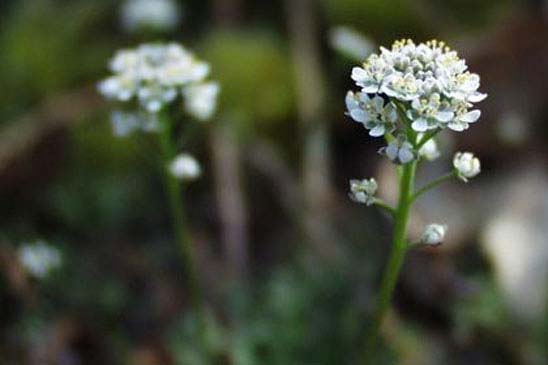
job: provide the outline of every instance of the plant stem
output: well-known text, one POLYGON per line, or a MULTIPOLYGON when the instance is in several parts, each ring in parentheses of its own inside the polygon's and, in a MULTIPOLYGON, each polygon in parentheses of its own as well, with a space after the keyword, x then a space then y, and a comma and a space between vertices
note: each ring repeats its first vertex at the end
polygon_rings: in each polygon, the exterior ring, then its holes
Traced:
POLYGON ((378 297, 372 324, 367 333, 364 357, 364 364, 372 364, 379 331, 381 325, 384 317, 389 307, 397 281, 404 259, 407 248, 406 239, 406 235, 410 209, 412 203, 411 199, 413 192, 417 162, 414 161, 403 166, 403 171, 400 180, 400 188, 398 205, 395 214, 395 225, 391 252, 388 264, 382 279, 380 293, 378 297))
POLYGON ((456 173, 452 172, 445 175, 441 176, 427 184, 418 190, 411 198, 411 203, 415 201, 421 196, 428 191, 439 185, 444 182, 455 177, 455 174, 456 173))
POLYGON ((168 166, 177 155, 177 148, 172 138, 173 125, 170 117, 165 112, 160 115, 160 122, 159 141, 161 146, 163 159, 164 183, 167 196, 169 202, 171 218, 174 231, 178 244, 180 255, 185 272, 190 302, 198 323, 198 332, 199 342, 205 350, 205 317, 203 311, 203 300, 193 255, 191 241, 186 224, 185 213, 183 202, 183 196, 179 180, 170 173, 168 166))
POLYGON ((390 214, 393 217, 395 217, 396 210, 383 201, 383 200, 376 198, 374 203, 376 206, 390 214))

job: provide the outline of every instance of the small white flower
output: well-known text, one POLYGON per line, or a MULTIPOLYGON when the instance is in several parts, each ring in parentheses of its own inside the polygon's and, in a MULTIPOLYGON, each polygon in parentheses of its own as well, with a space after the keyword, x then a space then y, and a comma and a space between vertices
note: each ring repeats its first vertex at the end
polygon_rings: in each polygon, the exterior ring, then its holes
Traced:
POLYGON ((428 99, 424 98, 418 98, 413 100, 411 104, 412 109, 408 110, 407 115, 413 121, 412 126, 413 129, 418 132, 424 132, 431 129, 435 129, 440 127, 440 123, 444 124, 451 121, 455 115, 449 108, 449 104, 445 101, 442 105, 441 96, 437 93, 432 93, 428 99))
POLYGON ((397 138, 391 142, 387 146, 380 149, 379 152, 387 157, 395 163, 400 164, 405 164, 410 162, 414 160, 416 156, 412 145, 406 140, 401 138, 397 138))
POLYGON ((33 276, 40 279, 44 278, 53 270, 61 266, 61 254, 58 249, 53 246, 49 245, 43 240, 39 240, 33 243, 25 243, 19 248, 18 255, 19 262, 28 273, 33 276))
POLYGON ((454 119, 447 124, 448 128, 458 132, 463 131, 469 128, 469 124, 476 122, 480 118, 481 114, 480 110, 475 110, 469 111, 468 108, 471 105, 468 103, 463 104, 459 103, 460 104, 456 107, 454 119))
POLYGON ((429 245, 433 246, 441 244, 444 240, 446 233, 447 229, 447 225, 435 224, 430 224, 426 226, 421 238, 420 242, 425 245, 429 245))
POLYGON ((363 65, 363 68, 355 67, 352 70, 352 74, 351 78, 356 82, 357 86, 362 87, 362 92, 369 93, 377 93, 381 87, 386 76, 388 76, 393 70, 390 64, 383 58, 375 54, 372 54, 363 65))
POLYGON ((174 176, 178 179, 186 181, 194 180, 200 177, 202 172, 201 167, 199 163, 194 157, 187 153, 181 153, 173 160, 169 166, 169 170, 173 176, 174 176))
POLYGON ((374 194, 375 196, 378 186, 376 181, 373 177, 369 179, 359 180, 350 180, 350 191, 349 195, 352 200, 359 203, 365 204, 368 206, 373 205, 375 202, 374 194))
POLYGON ((434 138, 430 138, 419 150, 419 155, 429 161, 431 161, 435 160, 440 157, 440 153, 437 142, 434 138))
POLYGON ((117 110, 111 113, 111 122, 113 133, 116 137, 126 137, 135 132, 140 130, 146 132, 154 132, 158 130, 159 122, 156 114, 129 112, 117 110))
POLYGON ((330 43, 333 48, 343 54, 347 55, 352 58, 358 60, 363 60, 372 53, 374 45, 372 41, 356 30, 345 26, 339 26, 330 30, 329 39, 330 37, 330 43))
POLYGON ((220 90, 220 85, 216 82, 210 82, 208 83, 198 84, 189 86, 183 90, 185 101, 186 110, 197 119, 203 121, 210 119, 213 115, 216 109, 218 95, 220 90))
POLYGON ((172 0, 126 0, 121 9, 121 19, 122 25, 126 30, 131 32, 143 28, 151 28, 159 30, 170 30, 174 28, 180 23, 181 17, 181 10, 178 4, 172 0))
POLYGON ((422 84, 422 80, 418 79, 411 73, 403 74, 398 72, 390 75, 386 80, 382 87, 381 91, 390 97, 392 97, 402 101, 410 101, 419 97, 421 89, 422 84))
POLYGON ((462 181, 467 182, 469 178, 473 178, 479 174, 481 170, 480 161, 473 153, 467 152, 457 152, 454 157, 453 164, 458 176, 462 181))
POLYGON ((102 81, 98 85, 98 89, 106 98, 110 99, 124 102, 129 100, 135 95, 137 91, 138 83, 137 79, 133 77, 129 74, 121 74, 119 75, 110 77, 102 81))
POLYGON ((371 99, 367 93, 360 92, 356 93, 349 91, 346 96, 346 104, 349 116, 355 121, 363 124, 365 128, 369 130, 370 136, 377 137, 382 136, 386 133, 392 131, 397 120, 397 113, 395 107, 390 103, 384 106, 384 100, 379 96, 375 96, 371 99))

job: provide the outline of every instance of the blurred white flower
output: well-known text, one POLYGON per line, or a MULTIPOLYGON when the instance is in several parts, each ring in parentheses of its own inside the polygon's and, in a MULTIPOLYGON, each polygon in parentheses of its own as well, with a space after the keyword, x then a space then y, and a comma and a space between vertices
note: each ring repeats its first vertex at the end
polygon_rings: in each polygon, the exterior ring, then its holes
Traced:
POLYGON ((387 146, 380 149, 379 152, 384 155, 388 158, 395 163, 400 164, 404 164, 408 163, 412 161, 416 158, 413 148, 412 144, 402 138, 398 138, 390 142, 387 146))
MULTIPOLYGON (((477 74, 468 72, 466 62, 442 42, 434 40, 416 45, 412 40, 402 40, 394 43, 390 49, 381 47, 380 53, 369 56, 362 66, 353 68, 351 76, 363 93, 376 95, 368 97, 373 98, 381 97, 398 105, 411 121, 411 128, 417 132, 447 128, 457 131, 462 131, 468 128, 469 124, 476 122, 481 114, 479 110, 472 109, 475 103, 482 101, 488 96, 479 92, 480 78, 477 74)), ((356 104, 351 104, 355 114, 356 104)), ((349 114, 355 119, 350 109, 349 114)))
POLYGON ((111 121, 113 133, 116 137, 125 137, 139 130, 147 132, 156 131, 158 128, 158 121, 155 114, 131 112, 116 110, 111 113, 111 121))
POLYGON ((187 97, 186 105, 190 114, 204 120, 211 117, 215 109, 216 96, 220 87, 215 83, 205 81, 211 69, 207 63, 197 60, 193 54, 178 44, 172 43, 168 44, 143 44, 135 49, 124 50, 118 51, 108 66, 114 75, 107 78, 98 84, 98 89, 106 98, 121 102, 128 102, 134 99, 138 101, 141 108, 150 114, 158 113, 162 108, 183 96, 187 97))
POLYGON ((369 179, 359 180, 350 180, 350 191, 349 195, 352 200, 359 203, 365 204, 369 206, 375 203, 374 194, 375 196, 378 186, 376 181, 373 177, 369 179))
POLYGON ((198 84, 189 86, 183 90, 186 110, 197 119, 202 121, 209 120, 213 115, 216 109, 217 103, 217 99, 220 89, 218 82, 210 82, 208 83, 198 84))
POLYGON ((178 179, 186 181, 194 180, 200 177, 202 172, 201 167, 199 163, 194 157, 187 153, 181 153, 173 160, 169 166, 169 170, 173 176, 174 176, 178 179))
POLYGON ((447 225, 437 224, 430 224, 426 226, 421 238, 420 242, 425 245, 438 245, 442 243, 445 237, 447 229, 447 225))
POLYGON ((157 30, 171 30, 175 28, 180 24, 181 18, 181 9, 178 3, 172 0, 126 0, 122 5, 120 17, 123 28, 130 32, 145 28, 151 28, 157 30))
POLYGON ((470 152, 457 152, 454 157, 453 164, 458 176, 462 181, 467 182, 469 178, 473 178, 479 174, 481 170, 480 160, 476 157, 470 152))
POLYGON ((397 113, 395 107, 389 103, 384 106, 384 101, 381 97, 377 96, 370 98, 368 94, 362 92, 354 93, 349 91, 345 99, 348 113, 354 121, 358 122, 363 124, 365 128, 369 130, 369 134, 374 137, 381 136, 388 132, 390 132, 395 128, 395 124, 397 120, 397 113))
POLYGON ((23 244, 19 249, 18 256, 19 261, 25 270, 31 275, 40 279, 44 278, 53 270, 61 266, 62 261, 61 258, 61 254, 59 250, 53 246, 49 245, 44 240, 39 240, 35 242, 23 244))
POLYGON ((431 137, 419 150, 419 155, 429 161, 431 161, 435 160, 440 157, 441 154, 439 150, 438 145, 435 139, 431 137))
POLYGON ((338 26, 331 29, 329 33, 329 39, 331 47, 343 54, 351 58, 358 60, 363 60, 373 52, 374 44, 371 40, 356 30, 346 26, 338 26))

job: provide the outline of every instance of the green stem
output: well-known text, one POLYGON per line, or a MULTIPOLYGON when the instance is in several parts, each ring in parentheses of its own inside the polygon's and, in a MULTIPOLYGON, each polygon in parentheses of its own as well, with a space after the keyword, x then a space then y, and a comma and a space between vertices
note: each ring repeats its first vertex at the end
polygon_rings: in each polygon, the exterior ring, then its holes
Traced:
POLYGON ((378 337, 378 333, 384 317, 389 307, 397 281, 404 259, 407 248, 406 234, 413 191, 417 162, 414 161, 403 166, 403 172, 400 181, 400 187, 399 200, 395 215, 395 226, 391 252, 388 264, 382 279, 380 293, 378 297, 372 324, 367 333, 364 356, 365 364, 372 364, 378 337))
POLYGON ((193 310, 197 320, 198 338, 200 344, 205 350, 205 316, 203 312, 203 300, 192 250, 192 245, 186 222, 183 201, 183 196, 180 181, 170 173, 168 166, 173 161, 177 154, 177 148, 172 138, 173 126, 171 118, 163 112, 160 116, 160 122, 159 141, 161 146, 163 159, 164 183, 167 196, 169 203, 171 218, 174 231, 178 244, 180 255, 185 272, 190 301, 193 310))
POLYGON ((425 133, 418 143, 417 142, 416 149, 418 150, 422 147, 431 139, 437 135, 441 130, 442 129, 438 129, 425 133))
POLYGON ((415 201, 421 196, 428 191, 434 188, 444 182, 455 177, 455 173, 451 172, 436 179, 427 184, 418 190, 411 198, 411 203, 415 201))
POLYGON ((393 218, 394 217, 396 213, 396 210, 392 207, 390 206, 382 200, 377 198, 375 198, 374 205, 376 205, 376 206, 390 214, 393 218))

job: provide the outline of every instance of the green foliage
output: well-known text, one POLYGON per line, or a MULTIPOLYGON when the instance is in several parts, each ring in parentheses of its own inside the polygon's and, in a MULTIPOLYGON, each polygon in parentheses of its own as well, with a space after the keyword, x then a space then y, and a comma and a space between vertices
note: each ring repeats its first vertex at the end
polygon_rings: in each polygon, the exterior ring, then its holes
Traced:
POLYGON ((0 70, 0 83, 11 92, 4 94, 5 98, 0 105, 0 115, 5 111, 16 111, 16 106, 29 103, 46 94, 75 84, 94 75, 101 69, 108 52, 107 44, 96 35, 96 28, 104 18, 105 2, 80 0, 68 2, 49 0, 32 0, 16 2, 0 33, 0 59, 2 66, 0 70))
POLYGON ((341 24, 353 26, 369 35, 371 35, 377 40, 383 43, 388 42, 397 38, 407 37, 423 33, 425 28, 418 11, 416 2, 411 0, 322 0, 322 3, 332 24, 341 24))
POLYGON ((508 327, 509 316, 504 305, 504 301, 494 283, 486 278, 482 278, 477 281, 478 288, 477 293, 463 298, 455 304, 453 308, 456 327, 455 328, 455 335, 457 338, 464 339, 474 334, 475 331, 482 330, 494 333, 499 333, 508 327))
MULTIPOLYGON (((354 346, 359 337, 361 328, 358 324, 363 323, 352 296, 354 282, 346 271, 334 267, 318 269, 294 263, 278 270, 267 281, 260 283, 251 293, 238 288, 233 288, 229 291, 228 300, 223 301, 231 310, 230 330, 224 325, 210 323, 211 347, 217 354, 224 353, 238 365, 252 365, 256 364, 271 365, 304 364, 327 365, 352 363, 354 346)), ((176 353, 188 355, 194 353, 188 349, 191 345, 191 321, 176 327, 171 342, 176 353)), ((186 358, 177 365, 197 364, 186 358)))
POLYGON ((234 32, 224 31, 211 34, 203 43, 203 58, 212 64, 213 78, 220 82, 222 88, 220 98, 220 115, 222 119, 226 119, 239 123, 238 128, 244 132, 254 128, 256 123, 270 123, 279 121, 287 117, 293 111, 294 103, 292 68, 287 51, 282 43, 271 34, 260 32, 234 32))

